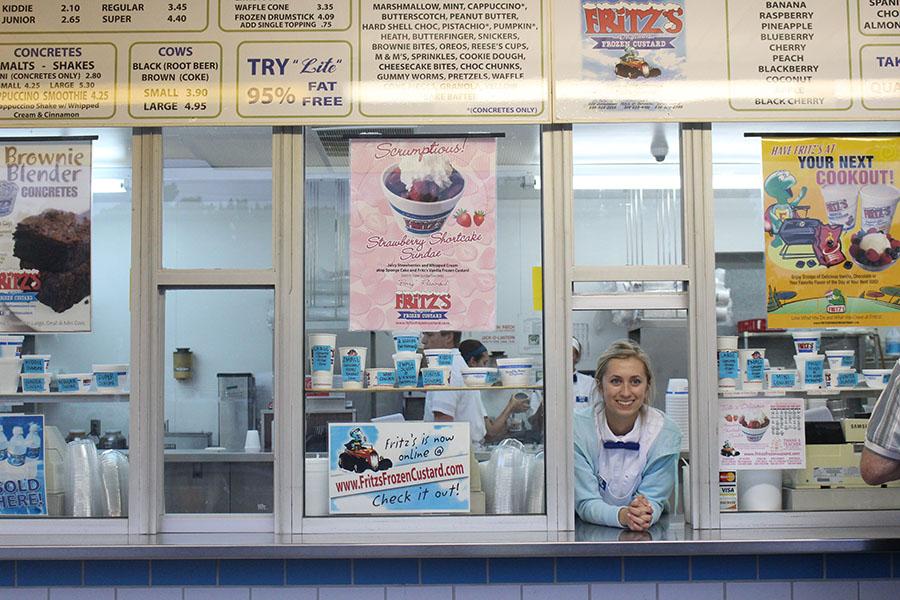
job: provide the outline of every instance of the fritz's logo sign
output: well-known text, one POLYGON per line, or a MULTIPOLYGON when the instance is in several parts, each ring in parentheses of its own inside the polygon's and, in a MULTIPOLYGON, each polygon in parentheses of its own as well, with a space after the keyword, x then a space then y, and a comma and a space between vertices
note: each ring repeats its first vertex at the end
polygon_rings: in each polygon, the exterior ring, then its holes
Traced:
POLYGON ((447 312, 452 306, 451 294, 419 293, 395 293, 395 307, 398 312, 398 319, 408 321, 438 321, 447 319, 447 312))
POLYGON ((623 48, 630 46, 636 49, 650 49, 673 48, 672 43, 684 29, 684 6, 674 2, 664 3, 644 2, 586 2, 582 5, 584 17, 585 35, 590 36, 601 36, 593 38, 597 43, 596 48, 623 48))

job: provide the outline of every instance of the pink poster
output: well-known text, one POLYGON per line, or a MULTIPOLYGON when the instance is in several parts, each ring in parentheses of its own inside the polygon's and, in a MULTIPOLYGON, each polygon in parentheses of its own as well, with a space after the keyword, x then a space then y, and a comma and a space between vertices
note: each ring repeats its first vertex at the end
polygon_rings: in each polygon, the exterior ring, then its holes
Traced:
POLYGON ((350 330, 494 330, 496 319, 496 142, 494 138, 437 138, 351 140, 350 277, 350 330))

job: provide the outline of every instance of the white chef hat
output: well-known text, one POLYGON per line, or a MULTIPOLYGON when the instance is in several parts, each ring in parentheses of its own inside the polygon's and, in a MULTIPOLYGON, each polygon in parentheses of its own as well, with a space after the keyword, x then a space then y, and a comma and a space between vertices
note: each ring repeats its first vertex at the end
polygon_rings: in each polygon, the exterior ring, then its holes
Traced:
POLYGON ((579 341, 576 337, 572 336, 571 340, 572 348, 580 355, 582 351, 581 343, 579 341))

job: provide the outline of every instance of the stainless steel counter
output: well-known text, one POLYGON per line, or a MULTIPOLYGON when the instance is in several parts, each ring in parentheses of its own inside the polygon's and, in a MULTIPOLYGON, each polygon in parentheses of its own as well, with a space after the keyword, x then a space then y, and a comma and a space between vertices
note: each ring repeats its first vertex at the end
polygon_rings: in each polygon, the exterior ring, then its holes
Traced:
POLYGON ((696 531, 682 524, 673 523, 650 531, 651 541, 616 529, 580 524, 576 531, 549 535, 529 532, 517 532, 386 534, 273 535, 269 534, 174 534, 151 536, 99 536, 5 535, 0 551, 0 560, 51 559, 79 559, 248 558, 365 558, 482 557, 486 558, 519 557, 769 554, 879 552, 900 550, 900 527, 829 529, 775 529, 696 531))
POLYGON ((174 462, 191 463, 197 462, 216 463, 255 462, 274 462, 274 455, 270 452, 264 452, 250 453, 239 451, 210 451, 202 450, 164 450, 164 459, 166 463, 174 462))

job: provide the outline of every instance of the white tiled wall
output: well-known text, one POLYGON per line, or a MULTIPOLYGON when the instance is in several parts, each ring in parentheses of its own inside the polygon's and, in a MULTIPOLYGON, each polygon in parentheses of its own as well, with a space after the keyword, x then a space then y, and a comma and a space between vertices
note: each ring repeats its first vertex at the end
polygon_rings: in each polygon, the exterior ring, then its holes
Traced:
POLYGON ((733 583, 726 583, 726 596, 728 600, 791 600, 791 582, 735 582, 733 583))

